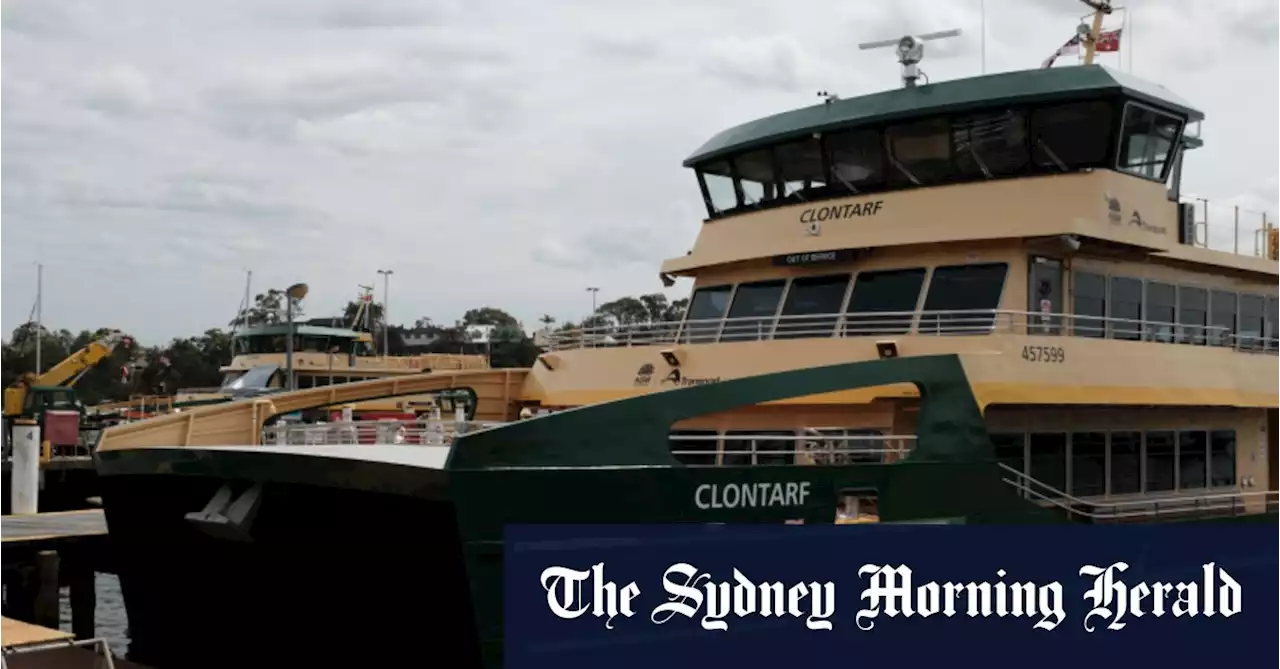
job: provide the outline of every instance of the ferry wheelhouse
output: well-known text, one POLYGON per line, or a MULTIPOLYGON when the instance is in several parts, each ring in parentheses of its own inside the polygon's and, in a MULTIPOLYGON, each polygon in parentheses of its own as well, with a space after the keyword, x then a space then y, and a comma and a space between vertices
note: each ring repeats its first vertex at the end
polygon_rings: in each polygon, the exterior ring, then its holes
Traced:
POLYGON ((251 658, 261 664, 396 664, 407 653, 383 622, 392 619, 458 666, 502 665, 502 527, 512 523, 1209 522, 1276 521, 1277 266, 1243 226, 1235 253, 1207 248, 1205 217, 1179 201, 1180 165, 1199 142, 1189 129, 1202 114, 1162 88, 1095 65, 982 76, 833 101, 745 124, 714 137, 687 160, 708 206, 694 249, 662 264, 663 275, 694 278, 691 305, 683 320, 560 334, 532 368, 434 371, 264 395, 109 429, 95 455, 132 633, 130 657, 155 667, 214 667, 251 658), (307 441, 292 440, 278 418, 310 407, 461 390, 475 399, 448 446, 311 439, 329 428, 306 425, 307 441), (374 644, 299 644, 304 639, 384 639, 374 644))

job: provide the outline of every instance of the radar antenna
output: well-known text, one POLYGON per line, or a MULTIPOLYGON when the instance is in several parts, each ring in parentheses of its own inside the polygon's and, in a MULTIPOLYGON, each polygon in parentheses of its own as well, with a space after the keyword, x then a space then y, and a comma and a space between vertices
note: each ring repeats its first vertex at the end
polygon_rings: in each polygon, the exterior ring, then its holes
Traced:
POLYGON ((961 34, 960 28, 917 35, 906 35, 897 39, 863 43, 859 44, 859 49, 864 50, 895 46, 899 62, 902 66, 902 79, 905 87, 916 87, 916 80, 923 74, 916 65, 923 59, 925 41, 954 37, 961 34))

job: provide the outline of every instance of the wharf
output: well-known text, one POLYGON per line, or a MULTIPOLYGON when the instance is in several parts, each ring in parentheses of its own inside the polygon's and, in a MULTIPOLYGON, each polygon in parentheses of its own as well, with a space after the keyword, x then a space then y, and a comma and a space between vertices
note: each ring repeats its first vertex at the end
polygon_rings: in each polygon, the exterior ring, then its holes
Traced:
POLYGON ((146 669, 139 665, 112 657, 104 640, 95 638, 78 640, 70 633, 5 617, 0 619, 0 635, 3 639, 3 668, 9 669, 97 669, 104 666, 122 669, 146 669))

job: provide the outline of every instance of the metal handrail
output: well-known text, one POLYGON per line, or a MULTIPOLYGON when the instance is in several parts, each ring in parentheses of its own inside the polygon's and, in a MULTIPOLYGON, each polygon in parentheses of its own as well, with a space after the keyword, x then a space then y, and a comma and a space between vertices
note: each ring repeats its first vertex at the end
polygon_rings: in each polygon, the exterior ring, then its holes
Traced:
POLYGON ((286 423, 264 426, 260 443, 267 445, 390 445, 394 444, 403 445, 439 446, 451 443, 456 436, 468 432, 494 427, 502 423, 487 421, 475 421, 431 420, 385 420, 296 423, 286 423))
POLYGON ((1241 491, 1153 497, 1129 500, 1092 500, 1075 497, 1004 463, 996 463, 1002 470, 1013 475, 1013 479, 1002 477, 1002 481, 1027 496, 1036 498, 1039 502, 1062 509, 1069 514, 1092 520, 1118 520, 1128 518, 1157 517, 1161 515, 1160 505, 1164 503, 1167 515, 1183 515, 1189 512, 1205 512, 1242 509, 1243 503, 1261 498, 1268 508, 1276 505, 1280 497, 1276 491, 1263 491, 1247 492, 1241 491), (1143 507, 1149 510, 1124 511, 1120 509, 1143 507), (1041 492, 1027 484, 1033 484, 1046 492, 1041 492), (1111 509, 1100 513, 1099 509, 1111 509))
POLYGON ((688 441, 718 442, 722 439, 728 442, 752 441, 751 448, 678 449, 673 446, 671 452, 673 456, 706 457, 716 457, 720 464, 698 465, 685 465, 692 466, 723 466, 723 456, 800 456, 809 458, 815 466, 845 464, 851 462, 850 458, 840 456, 877 456, 875 460, 884 461, 887 455, 904 456, 912 450, 917 439, 916 435, 858 435, 812 434, 815 430, 847 428, 801 428, 811 434, 799 435, 745 434, 675 435, 669 437, 671 442, 688 441), (756 441, 793 442, 795 446, 788 448, 756 448, 756 441), (841 443, 867 443, 869 446, 837 447, 841 443))
POLYGON ((555 333, 548 335, 549 348, 554 351, 587 348, 753 341, 801 338, 841 338, 895 334, 940 335, 1016 334, 1133 340, 1231 348, 1238 351, 1278 353, 1280 344, 1275 335, 1231 333, 1229 327, 1136 319, 1000 309, 981 310, 939 310, 835 313, 654 322, 609 326, 596 326, 555 333))

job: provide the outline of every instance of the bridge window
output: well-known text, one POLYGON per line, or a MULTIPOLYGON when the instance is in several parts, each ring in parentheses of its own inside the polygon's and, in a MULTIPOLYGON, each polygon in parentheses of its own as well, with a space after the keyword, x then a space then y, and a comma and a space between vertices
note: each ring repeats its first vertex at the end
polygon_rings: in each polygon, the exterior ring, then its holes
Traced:
POLYGON ((952 125, 953 148, 958 176, 978 179, 1020 174, 1025 172, 1029 164, 1025 114, 1008 109, 1003 112, 968 116, 955 119, 952 125))
POLYGON ((1208 444, 1206 431, 1181 431, 1178 436, 1178 487, 1182 490, 1205 488, 1206 485, 1208 444))
POLYGON ((741 155, 734 159, 735 171, 739 179, 743 206, 750 206, 773 200, 778 197, 778 178, 774 169, 772 152, 768 148, 741 155))
POLYGON ((701 166, 698 173, 704 195, 709 212, 713 215, 731 210, 738 206, 738 199, 730 166, 727 162, 721 161, 701 166))
POLYGON ((732 286, 718 286, 709 288, 701 288, 694 291, 686 317, 683 338, 690 343, 700 343, 714 341, 731 296, 732 286))
POLYGON ((1176 454, 1175 433, 1166 431, 1147 432, 1145 436, 1146 492, 1154 492, 1171 491, 1175 489, 1176 454))
POLYGON ((993 311, 998 307, 1007 272, 1007 263, 991 263, 985 264, 937 267, 933 272, 918 328, 920 333, 977 333, 990 331, 994 318, 993 311))
POLYGON ((934 185, 953 179, 951 152, 950 123, 944 117, 889 127, 885 132, 885 140, 888 151, 888 179, 891 186, 911 186, 934 185))
POLYGON ((1029 476, 1059 491, 1066 490, 1067 468, 1066 464, 1067 450, 1067 435, 1063 433, 1030 433, 1029 438, 1029 476))
POLYGON ((718 432, 711 430, 677 430, 671 432, 670 446, 676 459, 686 465, 701 466, 715 466, 718 447, 718 432))
POLYGON ((850 274, 799 278, 792 280, 774 335, 775 340, 802 337, 827 337, 833 333, 841 306, 850 281, 850 274))
POLYGON ((857 275, 847 310, 845 331, 847 335, 900 334, 909 331, 926 273, 924 268, 863 272, 857 275))
POLYGON ((828 135, 826 139, 832 172, 833 181, 841 188, 856 193, 881 186, 884 180, 884 156, 879 133, 873 130, 855 130, 828 135))
POLYGON ((1201 345, 1205 344, 1205 328, 1207 321, 1208 294, 1206 289, 1183 286, 1179 288, 1179 342, 1201 345))
POLYGON ((1107 436, 1105 432, 1085 432, 1071 434, 1071 495, 1081 497, 1103 495, 1106 490, 1106 446, 1107 436))
POLYGON ((811 137, 800 141, 782 144, 775 148, 779 177, 783 190, 781 197, 789 197, 798 195, 803 199, 805 191, 820 188, 826 185, 826 175, 822 158, 821 145, 817 139, 811 137))
POLYGON ((1147 340, 1170 343, 1174 340, 1173 334, 1176 308, 1176 288, 1171 284, 1152 282, 1148 282, 1146 286, 1146 324, 1147 340))
POLYGON ((1113 339, 1139 340, 1141 336, 1140 323, 1142 319, 1142 307, 1143 285, 1141 280, 1127 277, 1111 277, 1109 316, 1114 319, 1111 325, 1113 339))
POLYGON ((1142 433, 1135 431, 1111 432, 1110 439, 1110 494, 1117 495, 1138 493, 1142 491, 1141 470, 1141 455, 1142 433))
POLYGON ((1112 106, 1110 102, 1096 101, 1069 104, 1038 109, 1032 112, 1030 125, 1033 163, 1040 167, 1060 171, 1069 171, 1083 167, 1102 165, 1106 163, 1111 133, 1112 106))
POLYGON ((785 280, 773 280, 738 285, 719 341, 754 340, 765 339, 771 329, 785 285, 785 280))
POLYGON ((1236 436, 1234 430, 1215 430, 1210 433, 1210 458, 1209 467, 1210 485, 1214 487, 1234 486, 1236 479, 1236 436))
POLYGON ((1210 306, 1210 324, 1212 328, 1209 339, 1211 344, 1217 346, 1231 346, 1236 329, 1236 295, 1230 292, 1222 291, 1212 291, 1210 306))
POLYGON ((1254 349, 1262 350, 1265 327, 1265 299, 1260 295, 1240 294, 1239 299, 1239 348, 1254 349))
POLYGON ((1179 118, 1129 101, 1125 107, 1117 169, 1139 176, 1164 182, 1165 170, 1182 125, 1179 118))
POLYGON ((1025 435, 1021 433, 999 433, 990 435, 997 461, 1019 472, 1025 473, 1025 435))
POLYGON ((1073 275, 1072 293, 1073 297, 1074 331, 1075 336, 1101 338, 1105 336, 1106 298, 1106 278, 1102 275, 1077 271, 1073 275))

